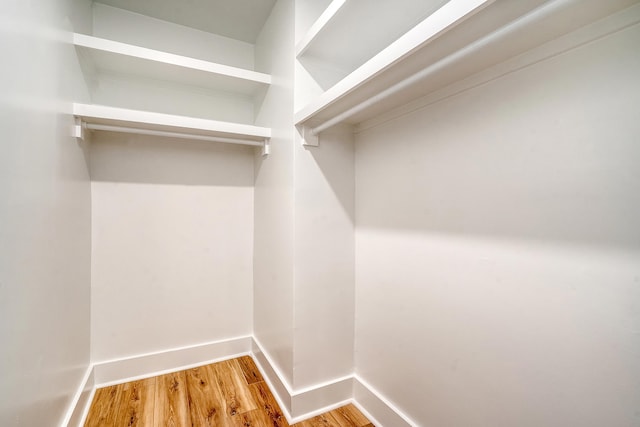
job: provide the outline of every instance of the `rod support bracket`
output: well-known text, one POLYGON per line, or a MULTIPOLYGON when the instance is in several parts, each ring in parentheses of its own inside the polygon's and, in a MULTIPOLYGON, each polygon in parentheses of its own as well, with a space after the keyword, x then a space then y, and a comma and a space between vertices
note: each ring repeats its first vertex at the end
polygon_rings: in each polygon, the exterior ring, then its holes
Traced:
POLYGON ((305 146, 312 146, 316 147, 319 146, 319 140, 318 135, 315 134, 310 126, 302 126, 302 144, 305 146))
POLYGON ((75 123, 72 129, 72 136, 81 140, 85 140, 85 135, 86 125, 82 120, 81 118, 77 117, 75 119, 75 123))
POLYGON ((269 139, 265 139, 262 146, 261 152, 262 156, 268 156, 270 153, 271 152, 270 147, 270 141, 269 139))

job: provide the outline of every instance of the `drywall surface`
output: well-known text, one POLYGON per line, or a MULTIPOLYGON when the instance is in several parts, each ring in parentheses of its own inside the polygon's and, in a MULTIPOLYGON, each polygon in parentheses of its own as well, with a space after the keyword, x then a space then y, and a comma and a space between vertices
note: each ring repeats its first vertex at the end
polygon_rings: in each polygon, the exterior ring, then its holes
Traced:
MULTIPOLYGON (((326 131, 319 137, 319 147, 304 146, 300 134, 296 132, 294 159, 294 217, 295 221, 294 318, 294 376, 293 387, 297 390, 338 379, 352 373, 353 367, 354 279, 354 190, 354 158, 353 133, 351 127, 345 126, 326 131)), ((326 2, 308 1, 296 1, 295 8, 296 40, 300 39, 326 6, 326 2)), ((295 106, 317 94, 318 87, 298 61, 294 61, 295 106)), ((317 409, 337 402, 319 402, 314 402, 317 409)), ((297 413, 299 408, 294 405, 293 412, 297 413)))
POLYGON ((164 21, 99 3, 93 3, 93 35, 104 38, 144 47, 247 69, 253 69, 254 63, 254 48, 252 44, 164 21))
POLYGON ((354 152, 352 131, 348 128, 338 128, 321 134, 319 147, 304 147, 299 141, 295 146, 295 250, 296 256, 294 282, 295 286, 294 313, 294 388, 301 388, 333 380, 351 374, 353 370, 354 295, 355 291, 354 264, 355 253, 354 244, 354 152))
POLYGON ((640 29, 636 26, 442 101, 358 134, 356 144, 356 372, 420 426, 609 426, 622 427, 640 425, 640 193, 640 124, 637 113, 640 108, 640 29))
POLYGON ((251 334, 252 314, 253 188, 253 148, 232 145, 167 139, 101 132, 95 132, 92 141, 91 166, 92 190, 92 360, 98 362, 251 334))
POLYGON ((257 110, 256 125, 272 126, 271 153, 267 158, 256 152, 255 167, 254 288, 254 333, 266 352, 288 383, 292 384, 293 368, 293 231, 293 146, 294 132, 292 112, 293 108, 293 0, 282 0, 277 2, 256 43, 256 69, 273 75, 273 82, 257 110))
POLYGON ((70 114, 72 100, 86 100, 88 95, 81 85, 82 79, 74 48, 70 45, 71 20, 87 29, 90 25, 89 2, 56 0, 47 2, 5 2, 0 15, 0 53, 2 57, 0 107, 0 284, 0 426, 51 426, 60 424, 89 365, 90 231, 90 184, 83 149, 70 135, 73 119, 70 114))
POLYGON ((178 85, 151 79, 133 77, 129 76, 125 77, 111 73, 101 73, 92 81, 91 103, 145 111, 150 111, 238 123, 253 124, 254 110, 253 100, 247 96, 236 95, 229 92, 223 92, 203 89, 193 86, 178 85))

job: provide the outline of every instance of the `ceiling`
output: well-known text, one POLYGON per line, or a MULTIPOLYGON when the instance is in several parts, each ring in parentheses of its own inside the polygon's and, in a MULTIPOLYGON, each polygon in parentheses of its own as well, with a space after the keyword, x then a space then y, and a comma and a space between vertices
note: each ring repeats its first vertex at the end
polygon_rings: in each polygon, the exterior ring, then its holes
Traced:
POLYGON ((99 0, 99 2, 105 4, 170 22, 190 27, 254 44, 276 0, 99 0))

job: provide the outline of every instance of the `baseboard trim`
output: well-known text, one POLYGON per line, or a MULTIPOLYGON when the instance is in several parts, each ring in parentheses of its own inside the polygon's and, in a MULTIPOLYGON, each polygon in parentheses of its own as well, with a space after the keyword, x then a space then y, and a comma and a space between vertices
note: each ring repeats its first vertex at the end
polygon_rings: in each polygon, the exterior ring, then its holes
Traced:
POLYGON ((271 358, 264 348, 254 336, 252 339, 252 354, 257 366, 272 392, 276 400, 283 412, 288 423, 292 425, 291 412, 292 390, 284 376, 278 369, 276 364, 272 362, 271 358))
POLYGON ((377 426, 415 427, 419 425, 405 415, 392 403, 360 377, 352 374, 299 389, 293 389, 285 377, 257 339, 251 335, 218 341, 94 363, 89 366, 61 426, 76 427, 82 426, 86 418, 92 398, 97 388, 118 384, 187 369, 245 355, 252 355, 289 424, 294 424, 352 402, 377 426))
POLYGON ((68 410, 60 426, 81 426, 84 420, 95 391, 95 386, 93 366, 89 365, 72 400, 68 410))
POLYGON ((297 390, 292 396, 292 411, 291 416, 294 423, 307 419, 319 414, 336 408, 342 406, 352 400, 353 396, 353 375, 344 377, 312 386, 301 390, 297 390))
POLYGON ((353 378, 352 374, 299 389, 294 390, 257 338, 253 337, 252 351, 257 364, 281 407, 288 422, 294 424, 350 402, 353 394, 353 378))
POLYGON ((401 411, 390 401, 358 375, 354 375, 354 379, 353 397, 354 403, 374 425, 379 426, 410 427, 419 427, 418 423, 412 420, 401 411))
POLYGON ((95 384, 97 388, 146 378, 195 367, 251 353, 251 336, 244 336, 229 339, 171 349, 123 358, 94 363, 95 384))

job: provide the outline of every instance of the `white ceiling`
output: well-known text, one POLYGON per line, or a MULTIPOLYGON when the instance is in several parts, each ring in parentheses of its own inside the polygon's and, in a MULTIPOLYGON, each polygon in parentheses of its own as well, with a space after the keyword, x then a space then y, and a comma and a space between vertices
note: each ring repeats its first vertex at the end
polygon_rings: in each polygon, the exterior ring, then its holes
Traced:
POLYGON ((244 41, 254 43, 268 16, 276 0, 99 0, 99 2, 105 4, 182 25, 244 41))

